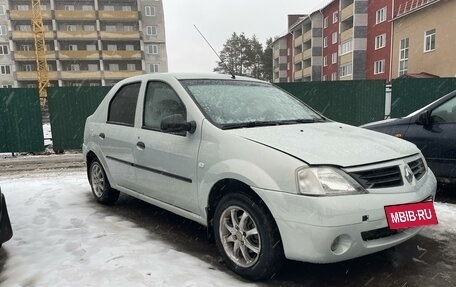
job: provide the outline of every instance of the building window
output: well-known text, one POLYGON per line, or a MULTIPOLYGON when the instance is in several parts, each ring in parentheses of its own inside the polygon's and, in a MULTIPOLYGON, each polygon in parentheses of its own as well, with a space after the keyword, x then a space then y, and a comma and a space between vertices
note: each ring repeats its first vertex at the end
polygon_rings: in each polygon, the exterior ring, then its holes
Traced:
POLYGON ((424 52, 429 52, 435 50, 436 32, 436 31, 437 30, 433 29, 425 32, 424 41, 425 45, 424 48, 424 52))
POLYGON ((340 76, 343 77, 347 76, 352 75, 352 63, 347 63, 349 64, 345 64, 340 67, 340 76))
POLYGON ((84 31, 95 31, 95 26, 93 25, 84 25, 84 31))
POLYGON ((350 41, 347 41, 341 44, 341 48, 340 55, 344 55, 348 53, 352 52, 352 40, 348 40, 350 41))
POLYGON ((32 29, 31 25, 18 25, 18 27, 17 27, 19 31, 32 31, 32 29))
POLYGON ((86 46, 86 50, 89 51, 96 51, 97 49, 95 44, 87 44, 86 46))
POLYGON ((331 81, 336 81, 337 79, 337 73, 335 72, 334 71, 331 75, 331 81))
POLYGON ((68 46, 68 50, 73 51, 77 51, 78 50, 78 46, 75 44, 69 44, 68 46))
POLYGON ((23 71, 30 72, 32 71, 32 65, 30 64, 24 64, 23 67, 23 71))
POLYGON ((78 64, 71 64, 69 68, 70 68, 70 71, 80 71, 80 65, 78 64))
POLYGON ((382 48, 384 48, 386 45, 386 34, 381 34, 383 35, 376 36, 375 41, 375 48, 376 50, 382 48))
POLYGON ((7 29, 6 25, 0 25, 0 35, 7 35, 7 29))
POLYGON ((337 57, 338 59, 337 52, 333 52, 335 53, 332 53, 332 64, 336 64, 337 62, 337 57))
POLYGON ((338 11, 337 11, 333 13, 333 24, 338 22, 338 11))
POLYGON ((125 25, 124 24, 123 29, 125 32, 130 32, 134 30, 134 27, 131 25, 125 25))
POLYGON ((19 47, 20 51, 28 51, 32 50, 32 46, 29 44, 24 44, 19 47))
POLYGON ((125 50, 128 51, 134 51, 134 45, 130 44, 128 44, 125 46, 125 50))
POLYGON ((77 26, 75 25, 67 25, 67 31, 76 31, 77 30, 77 26))
POLYGON ((108 44, 107 46, 107 50, 110 51, 117 51, 117 45, 115 44, 108 44))
POLYGON ((9 53, 8 46, 6 45, 0 45, 0 55, 8 55, 9 53))
POLYGON ((151 73, 155 73, 159 72, 159 64, 150 64, 149 67, 151 73))
POLYGON ((157 26, 146 26, 146 34, 149 35, 157 35, 157 26))
POLYGON ((0 5, 0 15, 5 15, 5 5, 0 5))
POLYGON ((409 38, 405 38, 400 41, 399 61, 399 76, 406 74, 407 74, 408 70, 408 63, 409 43, 409 38))
POLYGON ((132 11, 131 6, 122 6, 122 11, 127 12, 132 11))
POLYGON ((114 6, 112 5, 104 5, 104 10, 107 11, 115 11, 114 6))
POLYGON ((112 71, 119 71, 119 64, 109 64, 109 70, 112 71))
POLYGON ((326 37, 324 37, 323 41, 323 45, 325 48, 328 47, 328 38, 326 37))
POLYGON ((130 71, 135 71, 136 69, 136 64, 132 63, 128 63, 127 66, 127 70, 130 71))
POLYGON ((385 71, 385 60, 383 59, 384 60, 376 61, 374 63, 374 73, 375 75, 384 73, 385 71))
POLYGON ((158 54, 158 45, 149 45, 147 46, 148 48, 147 50, 148 54, 158 54))
POLYGON ((385 8, 382 8, 376 11, 376 24, 378 24, 382 22, 386 21, 387 13, 387 7, 383 7, 385 8))
POLYGON ((324 67, 328 66, 327 56, 324 56, 323 61, 323 65, 324 67))
POLYGON ((64 6, 65 11, 74 11, 75 10, 74 7, 75 9, 74 5, 65 5, 65 8, 64 6))
POLYGON ((323 75, 322 77, 322 81, 327 81, 327 75, 323 75))
POLYGON ((29 6, 27 5, 17 5, 17 10, 22 11, 27 11, 29 10, 29 6))
POLYGON ((289 61, 287 64, 287 70, 291 70, 291 64, 289 61))
POLYGON ((115 25, 106 25, 106 31, 112 32, 117 31, 117 26, 115 25))
POLYGON ((336 44, 338 40, 338 36, 337 32, 333 32, 335 33, 332 33, 332 44, 336 44))
POLYGON ((287 48, 287 56, 291 56, 291 49, 289 48, 287 48))
POLYGON ((82 5, 82 10, 85 11, 92 11, 93 10, 93 6, 91 5, 82 5))
POLYGON ((145 15, 148 16, 153 16, 157 15, 155 13, 155 7, 153 6, 145 6, 145 15))
POLYGON ((11 74, 10 66, 8 65, 0 65, 0 74, 3 75, 7 75, 11 74))
POLYGON ((96 64, 88 64, 88 71, 98 71, 98 65, 96 64))
POLYGON ((323 28, 327 28, 328 26, 328 17, 325 17, 324 19, 323 28))

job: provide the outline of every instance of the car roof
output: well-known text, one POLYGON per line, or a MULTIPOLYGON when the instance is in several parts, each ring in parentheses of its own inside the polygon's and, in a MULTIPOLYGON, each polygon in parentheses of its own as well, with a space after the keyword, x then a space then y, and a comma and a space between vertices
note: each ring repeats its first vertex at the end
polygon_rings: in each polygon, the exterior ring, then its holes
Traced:
POLYGON ((130 82, 134 81, 151 80, 157 80, 161 79, 162 80, 174 78, 178 80, 194 80, 198 79, 221 80, 246 81, 266 83, 266 82, 253 78, 242 76, 235 76, 235 79, 232 79, 232 76, 227 74, 207 73, 150 73, 136 76, 128 78, 122 81, 122 82, 126 81, 130 82))

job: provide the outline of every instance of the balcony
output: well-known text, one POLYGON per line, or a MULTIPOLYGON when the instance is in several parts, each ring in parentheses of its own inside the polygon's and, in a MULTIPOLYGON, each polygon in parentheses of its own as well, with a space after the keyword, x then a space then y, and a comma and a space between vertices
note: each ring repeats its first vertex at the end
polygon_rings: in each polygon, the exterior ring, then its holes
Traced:
POLYGON ((338 61, 340 61, 339 65, 347 64, 348 63, 352 62, 353 58, 353 56, 351 52, 347 54, 345 54, 340 56, 340 60, 338 61))
POLYGON ((297 63, 301 62, 303 59, 303 55, 302 53, 298 53, 298 54, 294 56, 294 62, 297 63))
MULTIPOLYGON (((23 11, 15 10, 11 10, 10 13, 10 19, 13 20, 31 20, 32 18, 32 10, 23 11)), ((41 11, 43 19, 44 20, 48 20, 52 19, 52 15, 50 10, 43 10, 45 11, 41 11)))
POLYGON ((104 71, 105 79, 121 79, 129 77, 143 74, 143 72, 141 71, 134 71, 123 70, 119 71, 104 71))
POLYGON ((340 40, 341 44, 342 43, 352 38, 353 38, 353 32, 354 32, 353 28, 351 28, 341 33, 340 40))
MULTIPOLYGON (((14 54, 14 59, 17 60, 33 60, 33 62, 36 58, 35 53, 34 51, 15 51, 14 54)), ((55 52, 53 51, 47 51, 46 54, 46 58, 49 60, 55 60, 55 52)))
POLYGON ((280 49, 275 49, 273 53, 273 58, 276 59, 280 57, 280 49))
POLYGON ((137 11, 99 11, 99 18, 100 20, 104 20, 123 21, 136 21, 139 19, 137 11))
POLYGON ((88 11, 78 10, 74 11, 56 10, 55 13, 55 18, 58 20, 96 20, 96 15, 95 11, 88 11))
POLYGON ((301 69, 300 71, 296 71, 294 74, 294 79, 297 80, 301 79, 303 78, 303 74, 301 69))
POLYGON ((62 71, 61 74, 61 78, 64 80, 86 80, 95 79, 99 80, 101 77, 100 71, 62 71))
POLYGON ((304 69, 303 70, 303 77, 311 77, 312 69, 312 67, 308 67, 304 69))
MULTIPOLYGON (((12 35, 13 40, 32 40, 34 39, 34 35, 32 31, 14 31, 13 30, 12 35)), ((48 39, 53 39, 54 35, 52 31, 46 31, 45 34, 45 38, 48 39)))
POLYGON ((303 59, 306 60, 304 59, 309 59, 312 55, 312 48, 305 50, 302 55, 303 55, 303 59))
POLYGON ((115 40, 139 40, 140 36, 138 31, 101 31, 100 34, 102 39, 105 40, 110 40, 108 39, 115 40))
POLYGON ((57 31, 57 36, 59 40, 77 40, 75 41, 82 40, 96 40, 97 38, 97 32, 95 31, 57 31))
POLYGON ((105 60, 141 60, 141 51, 104 51, 102 53, 104 61, 105 60))
POLYGON ((89 51, 85 50, 81 51, 74 51, 62 50, 64 51, 60 51, 60 59, 63 60, 71 59, 86 60, 98 60, 99 58, 99 52, 97 51, 89 51))
POLYGON ((300 36, 294 39, 294 46, 297 47, 302 44, 303 38, 303 37, 301 34, 300 36))
POLYGON ((352 4, 344 8, 341 12, 341 21, 343 21, 353 16, 354 12, 354 3, 352 3, 352 4))
POLYGON ((306 32, 303 36, 303 41, 304 43, 310 40, 311 40, 312 32, 310 29, 308 32, 306 32))
MULTIPOLYGON (((18 81, 25 81, 29 80, 33 81, 37 81, 37 72, 35 71, 29 71, 27 72, 23 71, 19 71, 17 72, 16 73, 16 77, 18 81)), ((48 72, 49 80, 56 80, 58 79, 57 72, 55 71, 51 71, 49 73, 48 72)))

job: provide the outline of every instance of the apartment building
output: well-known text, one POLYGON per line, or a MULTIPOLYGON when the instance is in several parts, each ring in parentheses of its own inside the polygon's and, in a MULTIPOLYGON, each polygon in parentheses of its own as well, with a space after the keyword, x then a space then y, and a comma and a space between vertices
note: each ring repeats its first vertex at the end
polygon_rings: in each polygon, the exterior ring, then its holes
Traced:
POLYGON ((291 34, 288 33, 278 38, 272 43, 273 55, 273 83, 290 82, 292 75, 291 61, 292 57, 291 48, 292 38, 291 34))
MULTIPOLYGON (((124 78, 145 73, 168 71, 163 8, 161 0, 77 0, 41 0, 41 9, 45 33, 47 61, 51 86, 112 85, 124 78)), ((0 70, 1 76, 0 85, 18 87, 37 87, 37 80, 34 36, 31 25, 32 9, 30 0, 0 0, 0 70)))
POLYGON ((320 81, 322 74, 322 29, 323 21, 321 13, 315 12, 307 16, 301 17, 294 25, 290 27, 290 32, 293 36, 293 71, 293 81, 320 81))
POLYGON ((339 70, 339 8, 340 4, 338 0, 330 2, 326 7, 324 7, 320 10, 323 16, 323 56, 322 81, 334 81, 338 80, 339 70))
POLYGON ((391 77, 396 78, 404 74, 427 73, 443 77, 456 77, 456 57, 454 57, 456 17, 454 16, 456 11, 456 1, 440 0, 417 0, 413 1, 404 1, 401 3, 396 3, 393 21, 393 35, 392 54, 391 77))

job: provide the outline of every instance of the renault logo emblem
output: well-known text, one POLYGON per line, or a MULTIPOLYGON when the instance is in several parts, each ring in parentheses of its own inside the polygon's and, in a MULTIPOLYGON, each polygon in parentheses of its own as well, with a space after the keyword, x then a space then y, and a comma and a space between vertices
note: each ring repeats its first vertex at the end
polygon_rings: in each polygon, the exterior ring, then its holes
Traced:
POLYGON ((410 166, 405 166, 404 170, 405 172, 405 176, 406 180, 410 183, 412 183, 414 175, 413 174, 410 168, 408 167, 410 166))

